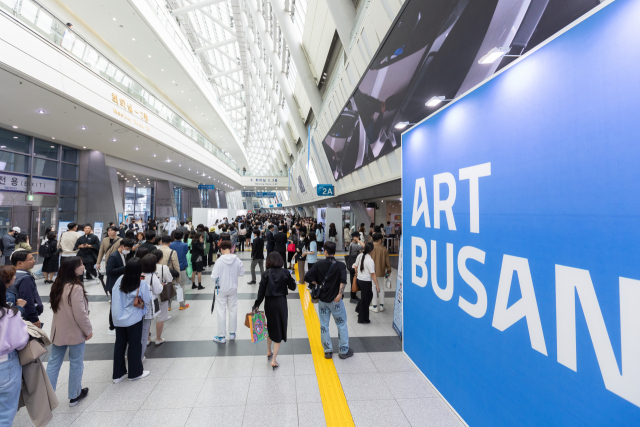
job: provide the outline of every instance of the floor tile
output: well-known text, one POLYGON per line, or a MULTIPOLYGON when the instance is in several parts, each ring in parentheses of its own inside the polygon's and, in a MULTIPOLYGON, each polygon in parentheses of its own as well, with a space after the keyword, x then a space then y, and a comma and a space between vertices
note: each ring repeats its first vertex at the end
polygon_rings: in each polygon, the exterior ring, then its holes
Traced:
POLYGON ((295 375, 315 375, 315 369, 313 361, 313 358, 311 354, 294 354, 294 363, 295 375))
POLYGON ((251 378, 247 377, 243 377, 229 378, 225 377, 221 378, 212 377, 205 380, 194 405, 197 407, 210 406, 225 406, 245 405, 248 395, 251 378))
POLYGON ((157 381, 162 378, 174 361, 174 358, 147 358, 143 364, 144 370, 148 370, 151 374, 149 376, 142 379, 139 381, 157 381))
POLYGON ((417 372, 416 368, 405 354, 401 352, 372 352, 368 355, 380 373, 391 372, 417 372))
POLYGON ((126 426, 133 418, 136 412, 137 411, 122 410, 111 412, 85 412, 78 417, 71 425, 73 427, 119 427, 126 426))
POLYGON ((439 396, 436 398, 409 399, 398 399, 397 402, 405 415, 413 427, 462 427, 464 425, 457 416, 443 400, 439 396))
POLYGON ((367 401, 352 401, 348 402, 354 422, 356 427, 368 427, 372 426, 381 427, 409 427, 410 425, 403 412, 395 400, 371 400, 367 401))
POLYGON ((378 371, 367 353, 355 352, 351 358, 345 359, 340 359, 336 357, 334 362, 336 370, 338 374, 347 373, 377 373, 378 371))
POLYGON ((293 376, 295 373, 293 355, 278 355, 277 362, 280 366, 274 370, 271 364, 271 360, 267 359, 266 354, 265 355, 255 356, 253 366, 252 377, 261 376, 273 377, 278 376, 293 376))
POLYGON ((298 427, 325 427, 326 425, 325 417, 323 408, 322 403, 298 403, 298 427))
POLYGON ((132 427, 151 426, 174 427, 183 427, 185 424, 191 412, 191 408, 172 408, 170 409, 142 409, 136 412, 133 418, 129 423, 128 426, 132 427))
POLYGON ((254 360, 254 356, 238 356, 234 357, 217 357, 213 364, 208 376, 208 378, 213 377, 250 377, 252 372, 254 360))
POLYGON ((203 379, 193 379, 177 380, 174 379, 170 380, 160 380, 157 385, 142 405, 141 409, 154 409, 177 408, 182 408, 193 407, 205 380, 203 379))
MULTIPOLYGON (((104 382, 108 383, 112 382, 113 366, 113 360, 97 360, 95 361, 91 361, 87 366, 86 364, 83 373, 83 383, 85 382, 89 383, 104 382)), ((59 380, 62 378, 59 375, 59 380)), ((67 371, 67 378, 68 376, 68 369, 67 371)), ((58 380, 58 384, 61 382, 58 380)))
POLYGON ((318 381, 316 375, 300 375, 295 377, 296 393, 296 398, 298 403, 316 403, 321 402, 321 398, 318 385, 318 381))
POLYGON ((183 358, 176 358, 166 371, 162 378, 163 380, 176 379, 190 379, 194 378, 202 379, 206 378, 216 357, 185 357, 183 358))
POLYGON ((380 373, 360 373, 356 374, 338 374, 346 397, 348 401, 355 400, 370 400, 393 399, 393 396, 382 377, 380 373))
POLYGON ((193 408, 185 425, 185 427, 200 427, 204 426, 211 427, 241 427, 244 415, 244 406, 227 406, 222 411, 220 407, 197 407, 193 408))
POLYGON ((438 395, 431 385, 424 379, 420 373, 416 372, 412 373, 406 372, 396 372, 394 373, 387 373, 381 374, 386 384, 396 399, 403 399, 433 397, 439 397, 438 395))
POLYGON ((267 405, 249 405, 245 407, 243 423, 243 427, 253 427, 257 426, 264 427, 298 427, 297 405, 293 404, 269 404, 267 405))
POLYGON ((104 392, 87 408, 85 412, 93 412, 114 411, 114 407, 119 411, 137 411, 159 382, 155 381, 128 381, 126 379, 117 384, 110 384, 104 392))
POLYGON ((89 392, 86 398, 73 407, 69 407, 68 390, 67 384, 57 387, 56 394, 60 403, 58 407, 54 410, 54 414, 71 413, 79 413, 83 412, 108 388, 111 383, 103 382, 95 383, 85 382, 83 377, 82 388, 89 388, 89 392))
POLYGON ((267 403, 272 404, 283 404, 296 403, 296 397, 295 376, 283 376, 281 377, 252 377, 251 380, 247 402, 247 405, 259 405, 267 403))

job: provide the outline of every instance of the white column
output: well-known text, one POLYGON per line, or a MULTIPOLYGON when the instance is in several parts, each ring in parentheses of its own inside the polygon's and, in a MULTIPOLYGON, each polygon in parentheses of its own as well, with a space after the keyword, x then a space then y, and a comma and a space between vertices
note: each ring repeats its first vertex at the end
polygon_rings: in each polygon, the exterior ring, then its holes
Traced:
MULTIPOLYGON (((315 79, 309 64, 303 51, 301 36, 297 32, 292 21, 287 15, 284 4, 284 0, 272 0, 272 9, 280 26, 283 35, 290 52, 298 74, 298 78, 300 79, 315 115, 319 117, 320 112, 322 105, 322 98, 315 79)), ((247 0, 248 4, 254 0, 247 0)))
POLYGON ((356 10, 351 0, 326 0, 329 11, 336 26, 337 31, 345 51, 348 51, 351 38, 351 34, 356 18, 356 10))

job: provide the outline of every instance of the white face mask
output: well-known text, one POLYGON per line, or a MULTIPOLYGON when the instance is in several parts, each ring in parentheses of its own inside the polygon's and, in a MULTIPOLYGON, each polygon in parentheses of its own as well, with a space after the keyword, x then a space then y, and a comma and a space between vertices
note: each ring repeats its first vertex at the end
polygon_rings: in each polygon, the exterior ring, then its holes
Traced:
POLYGON ((82 265, 78 267, 74 270, 76 276, 80 276, 84 274, 85 269, 84 265, 82 265))
POLYGON ((130 250, 124 250, 121 252, 125 255, 129 254, 130 252, 130 250))

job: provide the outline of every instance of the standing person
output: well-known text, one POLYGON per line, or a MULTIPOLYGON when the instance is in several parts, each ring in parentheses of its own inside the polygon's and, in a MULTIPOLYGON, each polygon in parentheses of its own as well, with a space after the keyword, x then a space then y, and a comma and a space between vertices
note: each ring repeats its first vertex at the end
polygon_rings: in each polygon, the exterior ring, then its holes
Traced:
POLYGON ((57 245, 56 235, 55 231, 50 231, 47 235, 47 240, 41 247, 39 251, 40 255, 44 255, 42 269, 45 279, 45 284, 53 284, 53 278, 59 267, 59 259, 57 245))
POLYGON ((124 275, 117 280, 113 288, 112 303, 113 322, 116 327, 116 340, 114 348, 113 383, 120 383, 127 375, 127 366, 125 362, 125 352, 128 357, 128 377, 130 381, 137 380, 148 376, 151 372, 143 370, 142 359, 142 335, 143 319, 151 302, 151 298, 149 286, 146 281, 141 280, 142 268, 142 261, 138 258, 133 258, 126 264, 124 275), (142 308, 136 307, 134 303, 138 296, 145 303, 142 308))
POLYGON ((264 260, 264 243, 263 239, 259 237, 260 231, 256 228, 253 232, 254 237, 252 246, 251 251, 251 274, 252 280, 247 284, 256 284, 256 277, 255 268, 257 264, 259 266, 261 278, 264 276, 263 262, 264 260))
POLYGON ((324 236, 324 231, 321 223, 320 223, 315 226, 315 233, 312 231, 309 235, 309 239, 313 240, 317 242, 317 248, 321 250, 324 242, 325 234, 324 236), (311 234, 315 235, 315 238, 311 238, 311 234))
POLYGON ((22 379, 22 367, 19 360, 18 351, 23 349, 28 344, 30 336, 27 331, 27 326, 21 317, 16 307, 10 307, 7 303, 6 298, 7 284, 0 277, 0 426, 8 427, 12 425, 17 412, 21 393, 22 379))
POLYGON ((5 265, 11 265, 10 256, 14 252, 15 248, 15 237, 20 233, 21 229, 18 227, 13 227, 11 231, 10 231, 4 236, 2 238, 3 251, 2 251, 5 258, 5 265))
MULTIPOLYGON (((118 278, 124 274, 126 262, 126 258, 131 252, 135 242, 131 239, 122 239, 120 246, 109 257, 106 262, 106 275, 107 281, 105 286, 108 293, 112 298, 113 295, 113 288, 118 278)), ((107 333, 109 335, 116 335, 111 308, 109 311, 109 329, 107 333)), ((109 302, 112 306, 112 301, 109 302)))
POLYGON ((206 288, 202 286, 202 272, 204 269, 205 258, 204 245, 204 234, 198 231, 191 243, 191 254, 192 274, 191 278, 192 284, 192 289, 202 290, 206 288), (196 275, 198 284, 196 287, 196 275))
MULTIPOLYGON (((373 243, 374 248, 370 255, 374 261, 377 280, 378 284, 385 283, 386 279, 392 272, 390 262, 389 253, 382 243, 383 238, 381 233, 374 233, 372 237, 374 242, 373 243)), ((384 296, 385 290, 383 286, 380 291, 373 293, 372 307, 369 309, 375 313, 384 311, 384 296)))
POLYGON ((301 231, 296 249, 295 256, 295 262, 297 266, 298 270, 299 283, 304 285, 305 266, 307 251, 309 247, 309 241, 306 237, 305 233, 301 231))
POLYGON ((11 265, 0 267, 0 279, 4 284, 7 289, 6 296, 6 302, 9 307, 14 307, 20 312, 21 316, 24 312, 24 306, 26 305, 26 301, 18 297, 17 292, 13 286, 15 282, 16 278, 16 268, 11 265))
POLYGON ((230 240, 232 244, 231 253, 234 254, 237 247, 238 239, 238 232, 235 226, 231 225, 229 228, 230 240))
POLYGON ((238 248, 240 252, 244 252, 246 239, 246 235, 247 231, 244 224, 242 224, 241 226, 240 224, 240 229, 238 232, 238 238, 239 248, 238 248))
POLYGON ((293 227, 288 238, 287 247, 287 261, 289 270, 294 268, 293 261, 294 263, 294 257, 297 253, 298 245, 300 238, 296 227, 293 227))
POLYGON ((375 285, 375 291, 380 292, 380 288, 377 280, 374 261, 370 254, 373 250, 373 243, 367 243, 364 248, 364 252, 358 255, 356 261, 352 266, 356 271, 356 281, 361 293, 362 297, 356 308, 356 312, 358 312, 358 323, 362 323, 366 324, 370 323, 369 316, 369 306, 373 298, 373 290, 372 285, 375 285))
MULTIPOLYGON (((185 291, 187 278, 186 271, 188 264, 187 258, 188 244, 182 242, 183 235, 182 232, 177 231, 173 233, 174 240, 169 246, 171 250, 175 251, 178 257, 180 276, 177 285, 182 288, 183 296, 186 300, 186 295, 185 291)), ((180 310, 183 310, 189 307, 189 304, 185 304, 184 298, 180 304, 180 310)), ((171 299, 169 302, 169 312, 171 309, 171 299)))
POLYGON ((358 303, 359 299, 357 296, 356 288, 353 287, 354 279, 356 275, 355 269, 352 266, 356 261, 357 256, 361 253, 364 247, 360 242, 359 236, 361 235, 357 232, 355 230, 352 234, 352 240, 348 248, 348 255, 346 260, 346 264, 349 270, 350 276, 350 283, 352 288, 350 303, 358 303))
POLYGON ((384 231, 386 236, 391 236, 394 232, 393 228, 391 225, 390 221, 387 221, 387 225, 384 227, 384 231))
POLYGON ((38 317, 43 314, 43 305, 33 276, 29 271, 35 266, 35 259, 30 253, 24 250, 14 251, 11 257, 11 263, 16 269, 16 279, 14 284, 11 288, 11 292, 17 296, 17 298, 25 301, 24 310, 22 314, 23 319, 29 321, 39 328, 43 327, 38 317))
POLYGON ((216 227, 211 227, 209 234, 209 243, 210 247, 208 257, 208 265, 214 265, 217 258, 217 245, 220 237, 216 232, 216 227))
POLYGON ((82 380, 84 364, 85 342, 91 339, 93 335, 91 323, 89 317, 89 306, 85 289, 81 279, 86 265, 81 257, 64 257, 62 261, 57 277, 50 290, 50 303, 53 314, 50 339, 52 343, 51 352, 46 371, 52 386, 56 390, 59 372, 68 348, 70 363, 68 389, 69 406, 73 407, 88 395, 89 388, 82 388, 82 380))
POLYGON ((284 225, 278 225, 278 232, 274 236, 274 251, 280 254, 284 260, 286 259, 287 247, 288 239, 286 234, 284 231, 284 225))
POLYGON ((309 242, 308 251, 306 252, 307 258, 307 269, 311 269, 317 261, 317 254, 319 250, 318 248, 319 244, 317 243, 317 239, 313 231, 309 236, 309 242))
POLYGON ((21 249, 30 252, 32 251, 32 247, 29 243, 29 238, 27 234, 25 233, 19 233, 16 235, 15 242, 15 250, 19 250, 21 249))
POLYGON ((288 270, 283 269, 284 261, 276 251, 268 255, 266 264, 267 270, 266 274, 261 276, 261 281, 259 286, 258 295, 253 307, 253 312, 256 312, 263 300, 269 334, 267 339, 268 347, 267 358, 271 359, 271 365, 274 370, 278 367, 277 358, 281 342, 287 340, 288 307, 287 302, 288 289, 295 292, 296 288, 295 281, 288 270), (272 342, 274 343, 272 352, 272 342))
POLYGON ((61 257, 66 257, 77 256, 78 251, 75 247, 76 242, 80 236, 77 232, 78 224, 73 222, 68 224, 68 230, 63 233, 62 234, 58 243, 58 248, 61 253, 61 257))
MULTIPOLYGON (((75 241, 74 250, 77 250, 77 254, 83 261, 87 280, 93 280, 97 275, 95 267, 100 247, 100 241, 98 237, 93 234, 91 224, 86 224, 83 228, 84 234, 75 241)), ((83 282, 83 276, 79 279, 83 282)))
POLYGON ((157 268, 157 259, 154 254, 148 253, 141 259, 142 263, 142 273, 144 280, 149 286, 151 300, 143 320, 141 339, 142 351, 141 349, 142 362, 144 363, 146 359, 144 355, 147 347, 150 341, 150 328, 153 318, 157 319, 157 325, 159 324, 160 333, 157 333, 156 340, 156 346, 160 345, 165 342, 161 337, 161 333, 163 324, 166 319, 160 319, 161 309, 155 311, 155 304, 154 300, 158 300, 158 306, 160 307, 159 295, 162 293, 163 287, 161 282, 156 274, 157 268))
POLYGON ((156 249, 157 249, 155 241, 156 237, 156 232, 151 230, 147 231, 146 230, 145 236, 144 234, 145 240, 140 244, 139 248, 144 248, 148 249, 149 252, 151 252, 156 249))
MULTIPOLYGON (((167 261, 164 260, 165 252, 161 249, 156 249, 153 253, 156 257, 156 274, 163 286, 168 284, 172 284, 174 280, 169 268, 166 264, 162 263, 167 261)), ((156 345, 160 345, 166 341, 162 338, 163 324, 171 318, 168 314, 168 309, 169 301, 159 301, 160 310, 160 314, 156 319, 156 345)), ((175 251, 170 251, 170 255, 166 258, 170 260, 171 264, 175 265, 177 271, 179 271, 179 265, 175 251)), ((163 238, 170 238, 169 236, 163 236, 163 238)), ((168 247, 164 246, 164 248, 169 249, 168 247)))
POLYGON ((182 237, 183 236, 190 231, 188 227, 185 225, 185 221, 180 221, 180 227, 177 227, 175 231, 178 231, 182 233, 182 237))
POLYGON ((348 251, 349 246, 352 240, 349 223, 346 223, 343 232, 343 240, 345 251, 348 251))
POLYGON ((336 246, 334 242, 326 242, 324 246, 325 259, 318 262, 306 273, 305 281, 310 284, 322 286, 319 298, 318 310, 321 327, 321 337, 326 359, 332 359, 333 347, 329 331, 330 318, 332 315, 338 329, 339 345, 339 358, 344 359, 353 356, 354 352, 349 346, 349 340, 347 324, 347 315, 343 299, 344 290, 347 282, 346 266, 335 259, 335 252, 336 246))
POLYGON ((273 230, 274 232, 274 226, 273 224, 269 224, 267 228, 266 238, 267 252, 267 256, 272 252, 275 250, 275 240, 273 230))
POLYGON ((329 227, 328 234, 328 241, 333 241, 331 242, 337 243, 338 239, 337 238, 337 232, 336 228, 335 223, 331 223, 329 227))
POLYGON ((118 236, 122 239, 126 238, 125 237, 125 234, 127 230, 127 227, 125 223, 123 222, 121 222, 118 231, 118 236))
POLYGON ((213 338, 213 341, 220 343, 226 343, 226 310, 229 309, 229 339, 233 341, 236 337, 237 323, 237 297, 238 277, 244 276, 244 269, 242 261, 236 256, 231 253, 231 241, 222 241, 220 244, 222 255, 215 264, 212 271, 211 277, 214 284, 214 290, 217 294, 216 308, 218 319, 218 335, 213 338))
POLYGON ((103 258, 107 260, 112 253, 116 251, 122 242, 122 238, 118 236, 118 229, 114 226, 110 226, 107 230, 107 238, 103 239, 100 248, 96 262, 95 269, 99 271, 103 258))

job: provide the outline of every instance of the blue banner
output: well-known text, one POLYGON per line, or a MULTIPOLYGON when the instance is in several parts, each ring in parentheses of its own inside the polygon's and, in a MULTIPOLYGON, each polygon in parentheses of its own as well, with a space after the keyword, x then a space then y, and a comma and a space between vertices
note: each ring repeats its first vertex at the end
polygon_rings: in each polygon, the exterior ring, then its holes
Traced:
POLYGON ((469 426, 640 426, 640 118, 640 24, 640 0, 615 1, 403 135, 402 159, 404 302, 404 350, 469 426))
POLYGON ((215 186, 213 185, 209 185, 199 184, 198 187, 199 190, 214 190, 215 188, 215 186))

